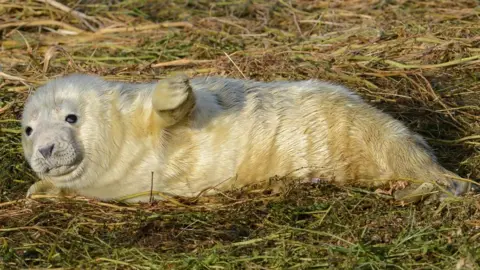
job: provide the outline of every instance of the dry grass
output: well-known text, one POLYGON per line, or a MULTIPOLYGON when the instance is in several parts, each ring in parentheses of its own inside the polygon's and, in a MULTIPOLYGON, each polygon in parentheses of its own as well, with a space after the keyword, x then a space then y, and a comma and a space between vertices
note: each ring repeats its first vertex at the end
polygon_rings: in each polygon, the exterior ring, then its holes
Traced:
POLYGON ((124 81, 141 81, 157 79, 180 70, 195 76, 212 74, 267 80, 318 78, 343 83, 353 88, 367 100, 405 122, 414 130, 427 137, 444 165, 465 177, 480 179, 480 7, 475 0, 446 1, 360 0, 334 1, 244 1, 146 1, 62 1, 63 5, 48 0, 26 1, 0 1, 1 65, 0 86, 0 266, 13 269, 43 267, 129 269, 230 269, 234 268, 281 269, 331 268, 342 269, 480 269, 480 204, 478 195, 469 195, 464 200, 426 205, 397 206, 390 200, 367 190, 319 185, 298 187, 281 196, 247 192, 237 192, 182 206, 166 203, 126 206, 78 199, 55 202, 44 199, 26 202, 23 198, 28 187, 35 179, 22 156, 18 122, 24 101, 29 92, 50 78, 72 72, 89 72, 124 81))

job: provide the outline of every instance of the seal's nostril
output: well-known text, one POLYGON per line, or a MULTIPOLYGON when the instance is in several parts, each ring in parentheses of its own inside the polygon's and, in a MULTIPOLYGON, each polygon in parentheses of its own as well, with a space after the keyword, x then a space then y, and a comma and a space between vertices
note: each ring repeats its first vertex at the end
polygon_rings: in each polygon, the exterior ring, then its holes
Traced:
POLYGON ((52 145, 48 145, 39 149, 39 151, 44 158, 48 158, 52 155, 55 144, 50 144, 52 145))

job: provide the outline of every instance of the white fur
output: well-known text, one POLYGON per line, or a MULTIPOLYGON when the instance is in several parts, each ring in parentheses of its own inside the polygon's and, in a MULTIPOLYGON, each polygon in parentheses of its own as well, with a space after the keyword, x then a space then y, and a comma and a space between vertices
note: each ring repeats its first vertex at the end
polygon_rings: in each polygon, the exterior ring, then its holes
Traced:
MULTIPOLYGON (((161 126, 161 114, 155 113, 155 108, 173 109, 187 97, 182 91, 177 91, 182 85, 171 85, 162 81, 138 84, 105 81, 95 76, 77 74, 51 81, 37 90, 27 101, 22 122, 24 130, 28 125, 34 129, 30 137, 22 134, 25 157, 41 179, 60 189, 70 189, 81 195, 106 200, 116 199, 131 194, 150 191, 153 171, 153 190, 173 195, 194 196, 210 187, 225 189, 265 181, 270 177, 288 175, 300 178, 328 178, 340 183, 353 182, 377 185, 402 177, 420 178, 424 181, 438 181, 445 184, 458 183, 441 175, 446 171, 439 165, 425 143, 398 121, 366 104, 357 95, 343 87, 315 80, 292 82, 273 82, 269 83, 213 77, 189 80, 195 96, 195 107, 185 120, 172 126, 161 126), (71 166, 76 169, 72 173, 58 176, 43 173, 46 161, 38 157, 38 148, 47 143, 72 142, 59 152, 78 159, 60 161, 56 155, 50 162, 71 166), (78 122, 74 124, 65 123, 64 118, 71 113, 78 114, 78 122), (156 88, 164 96, 165 100, 151 100, 156 88)), ((29 194, 43 189, 37 183, 29 190, 29 194)), ((148 201, 148 194, 129 201, 148 201)), ((464 193, 464 186, 453 189, 464 193)))

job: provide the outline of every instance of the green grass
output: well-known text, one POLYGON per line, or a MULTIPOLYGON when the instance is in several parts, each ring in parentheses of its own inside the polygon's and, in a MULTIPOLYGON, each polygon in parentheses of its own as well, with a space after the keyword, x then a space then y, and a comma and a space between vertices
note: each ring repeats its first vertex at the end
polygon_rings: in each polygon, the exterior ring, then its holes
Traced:
POLYGON ((0 267, 7 269, 32 268, 177 269, 480 269, 480 196, 472 193, 460 200, 403 206, 370 190, 324 184, 296 186, 285 194, 275 196, 259 191, 235 191, 194 202, 181 200, 182 206, 166 202, 138 205, 107 204, 81 198, 54 202, 46 199, 24 200, 26 190, 36 179, 22 157, 19 124, 23 103, 29 92, 49 79, 72 72, 86 72, 124 81, 146 81, 162 78, 181 70, 193 76, 215 75, 264 80, 293 80, 315 78, 346 84, 374 105, 406 123, 410 128, 426 137, 444 166, 470 179, 480 179, 480 7, 477 1, 259 1, 173 1, 112 1, 112 7, 93 1, 61 1, 66 5, 89 16, 82 19, 39 1, 5 1, 0 4, 0 137, 0 267), (191 59, 190 64, 180 65, 176 60, 191 59), (135 26, 138 30, 130 31, 126 26, 135 26), (58 29, 73 31, 68 35, 58 29), (30 27, 19 22, 31 22, 30 27))

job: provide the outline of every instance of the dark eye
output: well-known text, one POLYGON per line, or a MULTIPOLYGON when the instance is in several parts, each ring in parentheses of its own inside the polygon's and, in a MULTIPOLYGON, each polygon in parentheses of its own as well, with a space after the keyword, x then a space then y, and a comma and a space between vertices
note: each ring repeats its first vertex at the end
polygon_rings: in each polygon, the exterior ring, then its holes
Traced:
POLYGON ((33 129, 30 127, 26 127, 25 132, 27 136, 30 136, 31 132, 32 134, 33 129))
POLYGON ((76 123, 77 121, 77 116, 72 114, 70 114, 66 116, 65 121, 71 124, 76 123))

